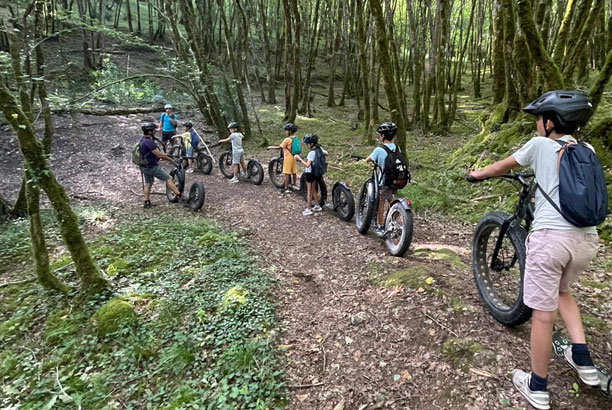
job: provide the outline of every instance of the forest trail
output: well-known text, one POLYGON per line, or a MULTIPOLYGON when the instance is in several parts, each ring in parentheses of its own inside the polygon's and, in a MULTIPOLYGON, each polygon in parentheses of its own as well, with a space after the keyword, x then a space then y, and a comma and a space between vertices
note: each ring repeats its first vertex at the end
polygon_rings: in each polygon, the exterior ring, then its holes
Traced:
MULTIPOLYGON (((525 403, 511 386, 510 375, 513 368, 528 368, 528 326, 510 329, 499 324, 485 312, 474 287, 469 266, 469 246, 472 227, 432 217, 415 216, 414 240, 408 253, 404 258, 389 257, 384 244, 374 236, 358 234, 352 222, 344 222, 328 211, 309 217, 301 216, 305 204, 297 193, 281 194, 266 177, 261 187, 245 181, 231 185, 215 166, 212 175, 188 174, 187 187, 194 180, 204 181, 207 198, 202 211, 194 215, 194 223, 201 217, 212 218, 241 235, 254 249, 261 264, 277 277, 278 317, 282 331, 279 350, 286 358, 286 374, 290 392, 289 409, 355 409, 394 408, 427 409, 437 408, 486 409, 525 407, 525 403)), ((141 205, 139 172, 130 162, 130 151, 138 132, 136 119, 127 117, 81 118, 80 129, 71 128, 69 118, 57 118, 57 136, 51 163, 61 182, 76 200, 115 203, 131 214, 146 214, 141 205)), ((551 387, 557 409, 604 409, 608 402, 598 392, 585 389, 579 400, 565 392, 575 379, 573 373, 554 360, 551 367, 551 387)), ((187 209, 167 202, 165 196, 153 195, 154 213, 188 213, 187 209)), ((0 191, 15 191, 16 180, 0 181, 0 191)), ((2 173, 19 166, 14 155, 2 173)), ((265 169, 273 152, 259 156, 265 169)), ((163 185, 157 181, 153 190, 161 193, 163 185)))

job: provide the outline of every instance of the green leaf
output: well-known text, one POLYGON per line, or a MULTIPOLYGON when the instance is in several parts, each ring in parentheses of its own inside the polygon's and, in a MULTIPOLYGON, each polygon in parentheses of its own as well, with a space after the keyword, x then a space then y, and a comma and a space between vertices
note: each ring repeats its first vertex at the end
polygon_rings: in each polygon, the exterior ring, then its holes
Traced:
POLYGON ((26 129, 27 127, 25 125, 21 124, 17 126, 19 127, 18 128, 22 129, 26 129))

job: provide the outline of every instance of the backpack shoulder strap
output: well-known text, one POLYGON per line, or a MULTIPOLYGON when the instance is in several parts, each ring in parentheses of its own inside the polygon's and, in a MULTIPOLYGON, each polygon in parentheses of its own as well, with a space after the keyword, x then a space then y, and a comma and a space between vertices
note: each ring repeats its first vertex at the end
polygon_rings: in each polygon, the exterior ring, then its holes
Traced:
POLYGON ((390 154, 394 152, 396 151, 393 151, 384 144, 382 144, 382 148, 388 153, 386 154, 390 154))
POLYGON ((543 189, 538 182, 537 184, 536 182, 536 188, 540 190, 540 191, 544 197, 557 212, 563 216, 561 209, 559 207, 552 199, 543 189))

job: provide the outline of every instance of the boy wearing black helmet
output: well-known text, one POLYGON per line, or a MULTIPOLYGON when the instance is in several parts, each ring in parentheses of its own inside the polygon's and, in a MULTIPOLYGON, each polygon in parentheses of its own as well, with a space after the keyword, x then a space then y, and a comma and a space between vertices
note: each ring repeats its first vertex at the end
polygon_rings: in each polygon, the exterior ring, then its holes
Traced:
POLYGON ((232 161, 234 173, 234 177, 229 182, 234 183, 240 182, 238 178, 240 169, 239 168, 241 165, 245 175, 247 171, 246 165, 244 159, 244 152, 242 144, 243 134, 239 132, 239 124, 235 122, 231 122, 228 126, 231 135, 227 138, 219 141, 219 143, 231 142, 232 146, 232 161))
MULTIPOLYGON (((387 152, 384 148, 379 146, 373 150, 371 154, 364 160, 367 162, 373 162, 377 164, 380 170, 379 177, 379 181, 380 191, 377 218, 377 224, 374 230, 375 234, 380 236, 384 234, 384 201, 391 202, 396 191, 383 185, 384 177, 382 171, 385 167, 385 161, 387 157, 387 152)), ((379 125, 377 132, 381 143, 391 151, 395 151, 400 149, 392 142, 397 132, 397 126, 391 122, 384 122, 379 125)))
POLYGON ((181 194, 167 172, 158 165, 160 159, 170 162, 172 162, 171 158, 159 150, 153 139, 157 126, 152 123, 144 123, 141 128, 144 134, 139 143, 139 149, 142 156, 146 161, 146 164, 140 167, 144 180, 144 185, 143 189, 144 197, 144 208, 149 208, 153 206, 150 200, 150 196, 151 188, 155 178, 159 179, 165 182, 166 184, 175 195, 180 198, 181 194))
POLYGON ((299 154, 299 150, 296 151, 295 147, 299 147, 299 139, 295 134, 299 128, 293 123, 288 123, 283 127, 286 137, 279 146, 269 146, 267 149, 281 150, 283 158, 284 189, 285 193, 290 192, 290 188, 296 190, 300 190, 297 186, 297 163, 295 162, 294 155, 299 154))
POLYGON ((190 143, 187 149, 186 156, 190 158, 188 161, 189 163, 189 169, 185 172, 190 173, 194 171, 193 167, 194 161, 192 158, 197 151, 199 143, 199 137, 197 133, 193 128, 193 124, 188 121, 183 124, 185 129, 185 133, 189 133, 189 141, 190 143))
POLYGON ((322 179, 322 175, 317 176, 313 170, 313 165, 317 159, 317 150, 321 150, 320 154, 327 155, 326 151, 322 149, 318 143, 318 135, 309 132, 303 139, 303 143, 307 145, 310 150, 305 161, 301 158, 299 154, 295 154, 294 158, 296 162, 300 162, 306 167, 304 171, 304 177, 306 182, 307 194, 307 208, 301 213, 305 216, 311 215, 315 212, 319 212, 323 211, 319 203, 317 188, 317 183, 322 179), (311 208, 312 203, 316 204, 311 208))
POLYGON ((573 344, 565 350, 565 357, 569 365, 577 371, 582 381, 589 385, 599 385, 599 380, 587 347, 579 309, 570 292, 570 286, 596 255, 598 247, 598 238, 595 226, 578 227, 569 223, 541 193, 545 191, 558 208, 559 204, 559 187, 558 160, 562 146, 557 141, 573 144, 578 143, 571 135, 587 122, 593 112, 592 105, 584 93, 573 91, 552 91, 544 94, 525 107, 524 111, 537 117, 537 135, 512 155, 479 171, 471 171, 470 176, 478 180, 504 174, 517 166, 528 166, 532 168, 539 187, 535 195, 535 213, 531 231, 526 242, 527 257, 523 285, 523 301, 533 309, 531 335, 531 373, 515 370, 513 374, 513 383, 522 395, 537 409, 550 409, 550 399, 547 389, 548 363, 552 346, 552 332, 558 310, 573 344))

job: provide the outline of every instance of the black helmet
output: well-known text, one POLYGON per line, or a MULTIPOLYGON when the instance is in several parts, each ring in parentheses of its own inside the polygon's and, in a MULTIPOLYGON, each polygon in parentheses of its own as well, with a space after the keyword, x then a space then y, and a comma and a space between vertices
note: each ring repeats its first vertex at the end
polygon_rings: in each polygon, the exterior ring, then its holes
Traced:
POLYGON ((305 144, 314 144, 314 145, 318 144, 318 137, 317 135, 313 133, 309 133, 303 138, 302 142, 305 144))
POLYGON ((230 122, 227 127, 228 129, 235 128, 233 129, 237 129, 239 128, 239 124, 236 122, 230 122))
POLYGON ((193 128, 193 124, 190 122, 186 122, 182 125, 185 125, 183 126, 190 129, 193 128))
POLYGON ((146 123, 141 125, 141 130, 146 134, 147 132, 156 130, 157 128, 156 124, 152 123, 146 123))
POLYGON ((381 124, 380 124, 377 129, 376 131, 389 139, 391 139, 396 136, 397 131, 397 127, 395 123, 389 122, 385 122, 381 124))
POLYGON ((290 131, 291 133, 295 133, 298 129, 298 127, 293 123, 288 123, 283 127, 285 131, 286 130, 290 131))
POLYGON ((541 115, 552 121, 555 125, 557 132, 570 134, 576 131, 580 127, 586 124, 593 113, 593 107, 588 97, 585 93, 578 91, 555 90, 545 93, 523 108, 523 111, 536 116, 541 115))

